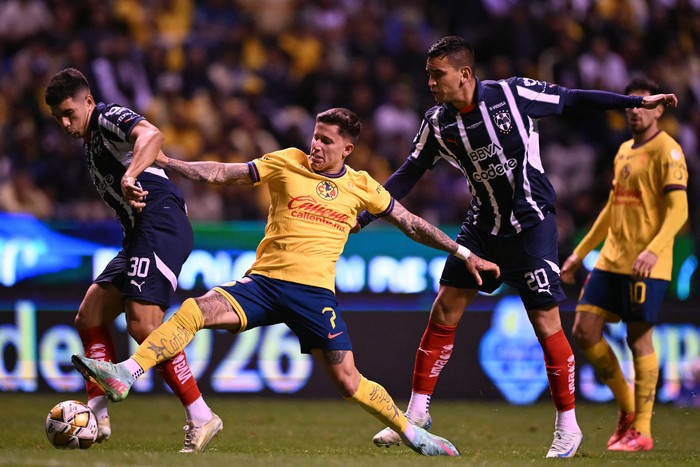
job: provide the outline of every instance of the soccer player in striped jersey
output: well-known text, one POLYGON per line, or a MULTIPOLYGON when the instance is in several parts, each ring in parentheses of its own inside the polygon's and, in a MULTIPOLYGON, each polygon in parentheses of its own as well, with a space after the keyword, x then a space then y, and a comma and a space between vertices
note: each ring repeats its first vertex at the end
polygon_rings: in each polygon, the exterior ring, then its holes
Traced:
POLYGON ((355 366, 351 342, 335 294, 335 265, 361 210, 366 209, 396 225, 409 237, 423 244, 455 254, 479 283, 482 279, 479 272, 488 271, 498 275, 498 267, 472 254, 429 223, 405 210, 385 189, 365 172, 352 170, 344 162, 353 149, 362 127, 357 115, 347 109, 335 108, 318 114, 308 156, 296 147, 269 153, 249 163, 183 162, 159 156, 162 165, 190 179, 221 184, 256 185, 267 184, 272 199, 265 234, 257 249, 255 262, 243 278, 214 288, 201 297, 186 300, 173 317, 150 335, 130 359, 117 365, 74 356, 72 361, 86 378, 96 378, 114 401, 125 398, 136 377, 156 364, 179 353, 201 328, 220 328, 238 333, 261 326, 284 323, 298 336, 302 352, 313 354, 346 399, 355 403, 398 432, 404 443, 418 453, 430 456, 458 456, 459 452, 450 442, 411 424, 381 385, 364 377, 355 366))
MULTIPOLYGON (((46 86, 45 100, 56 120, 69 135, 85 140, 85 161, 95 186, 103 199, 115 212, 123 229, 122 249, 109 263, 88 289, 78 311, 75 321, 86 355, 95 359, 111 361, 117 356, 108 325, 121 313, 126 311, 127 331, 138 342, 142 342, 162 321, 177 286, 177 277, 193 246, 193 234, 182 194, 161 168, 154 164, 163 140, 163 134, 142 116, 120 105, 94 102, 87 79, 77 69, 67 68, 54 75, 46 86), (142 189, 149 191, 148 206, 142 203, 131 207, 129 200, 133 192, 142 189)), ((155 368, 184 405, 187 421, 182 452, 199 452, 222 427, 221 421, 206 404, 186 361, 185 353, 181 352, 177 357, 155 368)), ((112 433, 105 394, 95 383, 87 382, 88 404, 98 419, 98 442, 108 439, 112 433)))
MULTIPOLYGON (((425 172, 443 159, 462 172, 468 182, 472 197, 470 208, 456 242, 500 266, 501 277, 485 277, 483 284, 477 284, 456 257, 449 256, 443 271, 437 296, 432 308, 428 324, 416 354, 411 397, 407 411, 408 418, 422 426, 430 426, 429 405, 439 374, 452 353, 456 327, 464 312, 479 291, 492 292, 503 282, 518 290, 543 351, 549 385, 556 409, 554 440, 546 457, 573 457, 583 438, 575 417, 574 355, 561 326, 558 303, 565 298, 560 282, 557 251, 557 231, 554 211, 555 193, 544 172, 539 153, 538 118, 561 114, 565 108, 590 107, 605 109, 636 107, 654 108, 660 105, 675 105, 677 101, 674 95, 631 96, 599 91, 570 90, 554 84, 521 77, 495 81, 481 80, 475 76, 475 56, 471 45, 461 37, 449 36, 441 39, 429 48, 426 61, 427 84, 438 104, 426 112, 414 141, 414 147, 407 160, 385 183, 386 188, 398 201, 408 194, 425 172)), ((386 447, 400 443, 399 437, 388 428, 375 435, 374 444, 386 447)), ((358 217, 357 230, 373 219, 365 212, 358 217)))
MULTIPOLYGON (((605 241, 594 268, 586 280, 577 307, 573 335, 600 379, 611 389, 619 408, 617 429, 607 442, 608 449, 616 451, 647 451, 653 448, 651 421, 659 372, 659 366, 652 339, 654 325, 672 273, 673 239, 688 218, 687 184, 688 172, 682 149, 672 137, 658 128, 658 121, 664 112, 662 108, 647 109, 633 108, 625 111, 632 138, 621 145, 614 159, 614 180, 607 203, 586 235, 563 264, 561 276, 564 282, 574 283, 574 274, 587 254, 601 242, 605 241), (633 357, 634 373, 634 391, 629 387, 615 355, 603 334, 605 322, 626 322, 627 341, 633 357)), ((647 79, 634 79, 627 87, 624 94, 642 97, 660 93, 658 85, 647 79)))

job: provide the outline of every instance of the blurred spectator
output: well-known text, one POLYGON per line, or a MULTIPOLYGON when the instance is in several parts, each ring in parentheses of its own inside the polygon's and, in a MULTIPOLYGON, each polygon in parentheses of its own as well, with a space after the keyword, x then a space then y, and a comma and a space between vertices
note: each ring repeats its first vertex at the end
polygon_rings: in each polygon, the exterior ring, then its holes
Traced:
POLYGON ((291 0, 235 0, 235 4, 239 7, 244 14, 254 22, 257 30, 261 32, 264 36, 276 36, 292 30, 295 19, 295 9, 309 3, 305 1, 291 0))
POLYGON ((574 33, 567 31, 563 31, 558 37, 555 45, 545 50, 539 55, 538 66, 538 74, 540 79, 558 84, 571 89, 580 89, 584 86, 578 61, 579 55, 579 39, 575 37, 574 33))
POLYGON ((151 103, 152 93, 141 57, 138 50, 123 30, 103 37, 99 46, 100 54, 92 63, 92 70, 96 80, 94 85, 103 99, 107 102, 117 102, 140 113, 145 113, 151 103))
POLYGON ((244 15, 238 9, 229 7, 230 2, 226 0, 200 0, 196 2, 192 28, 192 35, 191 39, 197 41, 205 43, 210 49, 214 48, 225 38, 241 24, 244 15))
POLYGON ((582 140, 580 134, 575 131, 568 131, 557 140, 544 145, 542 153, 543 163, 549 179, 555 190, 559 194, 560 202, 568 207, 573 199, 591 188, 594 184, 594 173, 597 156, 593 148, 582 140))
POLYGON ((610 49, 609 39, 602 35, 596 35, 592 38, 589 50, 580 55, 579 64, 583 87, 586 89, 596 89, 607 90, 615 92, 621 92, 629 81, 629 78, 626 65, 621 56, 610 49))
POLYGON ((178 177, 177 184, 180 188, 186 201, 188 216, 191 221, 196 222, 215 222, 224 220, 224 215, 223 200, 217 189, 209 189, 206 184, 195 182, 178 177))
POLYGON ((0 183, 0 211, 12 213, 28 213, 39 219, 48 219, 52 217, 53 213, 53 204, 50 198, 40 189, 35 184, 30 174, 27 170, 15 168, 10 175, 9 180, 0 183))
POLYGON ((182 86, 180 90, 183 96, 187 99, 191 99, 198 94, 204 93, 208 93, 213 90, 214 86, 209 77, 208 72, 209 62, 210 64, 208 49, 202 44, 194 42, 190 44, 186 47, 184 67, 180 73, 182 86))
POLYGON ((412 142, 420 122, 420 116, 415 106, 415 98, 412 87, 407 82, 397 82, 389 92, 389 99, 378 107, 374 115, 374 125, 378 134, 377 149, 385 157, 389 159, 393 170, 397 169, 403 162, 412 148, 412 142))
MULTIPOLYGON (((65 47, 65 54, 61 63, 54 71, 69 67, 75 68, 81 71, 89 82, 97 82, 92 69, 92 58, 90 55, 90 51, 86 43, 82 40, 78 38, 72 38, 67 43, 65 47)), ((97 103, 105 100, 102 96, 98 89, 92 89, 91 91, 97 103)))
POLYGON ((192 104, 183 97, 177 97, 165 103, 170 120, 160 128, 164 135, 163 150, 171 157, 190 161, 200 159, 205 145, 202 133, 196 125, 192 110, 192 104))
POLYGON ((29 43, 31 39, 40 33, 49 31, 53 26, 53 16, 45 1, 39 0, 5 0, 0 5, 0 42, 4 42, 9 52, 14 52, 29 43))
POLYGON ((660 74, 660 82, 664 83, 669 92, 673 92, 680 96, 684 96, 692 98, 692 100, 687 99, 679 105, 687 107, 695 103, 700 102, 700 58, 696 55, 684 52, 678 40, 672 40, 668 42, 664 53, 657 63, 660 74))
POLYGON ((315 72, 318 68, 323 56, 323 45, 319 38, 314 32, 309 20, 302 18, 298 18, 293 29, 282 33, 279 37, 279 48, 286 53, 290 60, 290 77, 298 83, 311 73, 315 72))

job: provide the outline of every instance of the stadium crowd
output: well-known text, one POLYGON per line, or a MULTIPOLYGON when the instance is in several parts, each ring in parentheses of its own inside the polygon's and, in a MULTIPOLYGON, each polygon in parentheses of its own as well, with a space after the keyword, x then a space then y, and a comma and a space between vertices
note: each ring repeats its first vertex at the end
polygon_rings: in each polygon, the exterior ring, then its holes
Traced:
MULTIPOLYGON (((207 159, 241 163, 283 146, 307 147, 316 112, 339 105, 356 111, 364 123, 361 139, 349 162, 354 168, 367 170, 381 182, 405 161, 423 111, 435 103, 426 86, 425 49, 445 34, 461 35, 472 43, 477 53, 477 76, 499 79, 517 75, 554 82, 570 88, 599 89, 621 92, 631 77, 644 73, 681 101, 676 111, 666 112, 660 125, 681 143, 689 166, 691 223, 700 238, 698 189, 693 180, 700 170, 700 0, 423 0, 407 2, 402 0, 7 0, 0 4, 0 211, 28 212, 46 220, 114 218, 95 192, 84 166, 74 161, 81 143, 63 137, 43 103, 42 91, 50 75, 70 65, 85 73, 97 101, 116 102, 140 112, 163 131, 167 155, 186 160, 207 159)), ((613 156, 620 143, 629 138, 623 112, 572 114, 540 122, 544 166, 558 194, 558 218, 562 248, 570 252, 574 232, 589 225, 606 200, 612 178, 613 156)), ((263 191, 197 184, 176 178, 185 193, 192 221, 265 220, 268 202, 263 191)), ((460 223, 471 196, 460 173, 445 166, 420 181, 420 194, 403 200, 408 209, 435 223, 460 223), (440 202, 447 196, 458 202, 440 202)))

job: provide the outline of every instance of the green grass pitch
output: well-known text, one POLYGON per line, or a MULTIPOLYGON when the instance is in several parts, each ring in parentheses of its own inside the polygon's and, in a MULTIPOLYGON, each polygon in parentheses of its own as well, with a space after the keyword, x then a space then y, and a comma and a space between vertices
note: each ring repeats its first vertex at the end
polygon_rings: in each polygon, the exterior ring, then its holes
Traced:
POLYGON ((224 430, 212 442, 206 452, 196 455, 178 454, 183 437, 184 413, 178 401, 172 397, 134 394, 126 401, 110 406, 113 432, 110 441, 83 451, 65 451, 54 449, 47 441, 44 430, 44 420, 50 408, 61 400, 70 399, 73 395, 0 393, 2 424, 0 431, 0 466, 200 466, 388 466, 459 465, 472 466, 539 465, 557 463, 591 466, 609 465, 700 466, 700 409, 657 404, 653 421, 655 450, 645 453, 607 452, 605 444, 615 425, 616 409, 612 404, 578 404, 577 415, 584 434, 584 442, 575 458, 565 460, 543 459, 552 438, 554 413, 551 405, 544 403, 528 406, 512 406, 502 402, 485 403, 435 400, 431 407, 434 422, 433 431, 452 440, 461 450, 462 458, 422 458, 405 447, 381 449, 371 444, 371 436, 383 426, 358 406, 341 400, 263 399, 236 396, 207 398, 209 404, 224 421, 224 430))

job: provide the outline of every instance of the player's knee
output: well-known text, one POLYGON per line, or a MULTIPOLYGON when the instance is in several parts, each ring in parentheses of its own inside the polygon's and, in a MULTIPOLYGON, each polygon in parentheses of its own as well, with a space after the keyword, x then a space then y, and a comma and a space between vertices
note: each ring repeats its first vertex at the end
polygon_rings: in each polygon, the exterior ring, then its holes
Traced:
POLYGON ((77 330, 82 330, 101 325, 103 324, 101 319, 93 311, 92 314, 88 308, 81 305, 79 308, 74 320, 74 324, 77 330))
POLYGON ((594 332, 589 328, 576 322, 572 329, 572 336, 574 340, 580 348, 586 349, 593 346, 596 342, 597 337, 596 337, 594 332))
POLYGON ((142 322, 138 321, 127 321, 127 331, 130 336, 139 344, 143 342, 148 336, 156 327, 147 323, 142 322))
POLYGON ((357 392, 360 381, 360 375, 356 368, 341 368, 337 366, 329 368, 328 372, 331 379, 344 398, 352 397, 357 392))
POLYGON ((442 325, 455 326, 457 325, 463 313, 464 309, 456 305, 452 302, 443 298, 438 297, 433 304, 430 317, 431 321, 442 325))
POLYGON ((348 380, 344 380, 336 383, 342 397, 345 398, 349 398, 353 396, 357 391, 357 387, 353 387, 348 380))
POLYGON ((74 321, 74 325, 76 329, 81 330, 85 329, 87 328, 86 323, 83 317, 79 311, 75 316, 74 321))
POLYGON ((636 336, 632 336, 628 334, 626 338, 626 342, 632 353, 634 357, 638 357, 650 354, 654 352, 653 341, 650 339, 641 338, 636 336))
POLYGON ((353 376, 348 374, 342 376, 336 383, 337 386, 341 393, 342 397, 347 398, 352 397, 358 391, 359 381, 352 377, 353 376))

